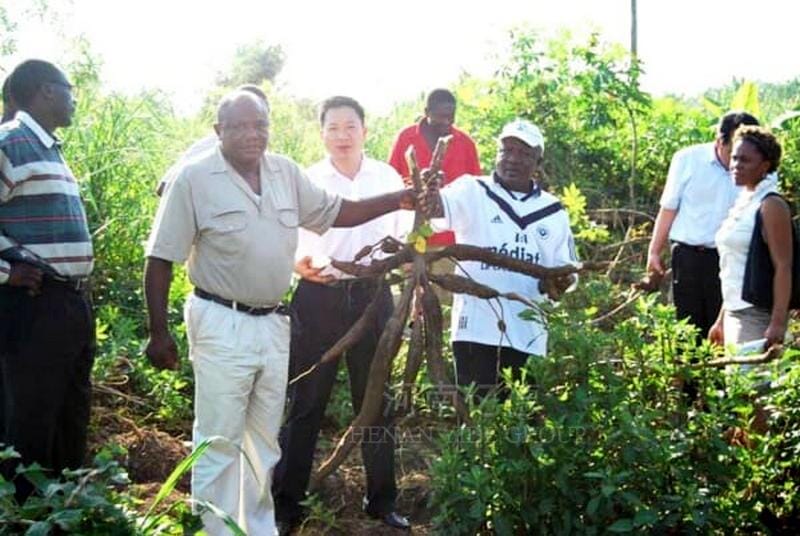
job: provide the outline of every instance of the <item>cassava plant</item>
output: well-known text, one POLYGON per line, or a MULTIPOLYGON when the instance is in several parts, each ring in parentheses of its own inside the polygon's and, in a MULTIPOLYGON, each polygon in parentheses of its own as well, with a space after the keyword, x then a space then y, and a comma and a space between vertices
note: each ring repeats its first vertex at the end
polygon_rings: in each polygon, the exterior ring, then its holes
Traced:
MULTIPOLYGON (((379 416, 385 388, 389 384, 393 360, 401 346, 404 327, 409 323, 414 295, 418 296, 419 315, 415 317, 403 378, 406 388, 405 397, 412 397, 410 390, 424 362, 427 366, 428 375, 443 397, 451 400, 459 417, 466 422, 470 419, 463 397, 451 388, 453 381, 449 377, 442 353, 443 317, 439 300, 431 285, 456 293, 467 293, 485 299, 503 298, 520 301, 534 308, 536 304, 516 293, 502 293, 464 276, 435 274, 429 269, 432 263, 445 257, 455 261, 474 260, 541 279, 545 286, 554 278, 596 267, 587 265, 548 268, 509 257, 480 247, 458 244, 435 251, 427 251, 427 239, 432 233, 427 216, 419 205, 416 210, 413 230, 406 244, 390 237, 362 249, 353 261, 332 260, 331 264, 343 272, 354 276, 375 278, 380 284, 374 298, 348 332, 322 356, 320 363, 335 361, 359 340, 367 326, 372 322, 377 309, 377 299, 385 285, 399 284, 403 286, 399 301, 379 340, 371 367, 361 410, 339 440, 333 452, 321 464, 311 480, 314 487, 339 466, 360 440, 357 430, 373 425, 379 416), (379 251, 389 254, 385 259, 374 259, 368 264, 357 263, 379 251), (403 264, 412 266, 408 273, 395 273, 403 264)), ((446 136, 437 142, 430 169, 420 170, 412 147, 407 155, 413 185, 420 199, 436 199, 441 163, 451 138, 446 136)), ((290 381, 294 382, 316 370, 316 365, 290 381)))

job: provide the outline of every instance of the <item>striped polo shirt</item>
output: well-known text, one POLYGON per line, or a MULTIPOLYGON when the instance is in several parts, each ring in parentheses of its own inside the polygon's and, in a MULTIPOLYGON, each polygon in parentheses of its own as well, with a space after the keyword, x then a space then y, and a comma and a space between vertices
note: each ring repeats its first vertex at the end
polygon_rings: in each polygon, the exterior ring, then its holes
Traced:
POLYGON ((80 198, 78 185, 63 159, 58 141, 41 127, 29 114, 19 111, 14 120, 0 126, 0 283, 6 283, 10 272, 9 262, 25 262, 36 265, 47 272, 66 277, 85 277, 90 274, 93 264, 93 251, 85 212, 80 198))

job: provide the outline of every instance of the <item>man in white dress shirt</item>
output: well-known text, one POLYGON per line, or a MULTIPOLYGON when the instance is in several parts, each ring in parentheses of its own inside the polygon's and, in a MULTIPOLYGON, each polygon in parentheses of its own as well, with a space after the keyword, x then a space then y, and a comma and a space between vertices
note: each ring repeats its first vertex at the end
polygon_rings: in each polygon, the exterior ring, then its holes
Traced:
POLYGON ((647 271, 663 276, 665 270, 660 256, 668 239, 671 243, 671 257, 673 296, 678 319, 686 318, 700 330, 699 339, 704 338, 717 317, 721 304, 721 293, 719 275, 719 259, 715 244, 714 237, 735 200, 738 190, 731 177, 729 170, 732 135, 740 125, 758 125, 757 119, 746 112, 729 112, 719 120, 715 142, 695 145, 682 149, 673 155, 648 251, 647 271))
MULTIPOLYGON (((410 231, 412 212, 388 214, 352 229, 331 229, 320 236, 300 230, 296 270, 302 277, 291 302, 297 319, 292 324, 292 339, 290 355, 290 379, 316 364, 322 356, 359 318, 377 291, 377 282, 370 279, 354 279, 324 264, 324 259, 352 260, 364 246, 374 244, 388 235, 400 239, 410 231)), ((306 171, 314 185, 345 199, 356 200, 404 188, 402 179, 389 164, 366 157, 363 152, 366 132, 363 107, 353 98, 338 96, 326 100, 321 107, 320 119, 327 156, 306 171)), ((289 387, 289 414, 280 436, 282 458, 276 470, 273 489, 277 521, 287 528, 297 525, 304 516, 300 502, 304 500, 311 472, 314 452, 322 419, 336 377, 337 363, 327 363, 289 387)), ((380 420, 362 441, 362 453, 367 479, 364 509, 370 515, 395 528, 408 529, 408 521, 394 511, 397 490, 395 485, 393 411, 391 406, 383 408, 380 420)), ((380 296, 379 314, 365 336, 344 356, 348 369, 353 407, 358 413, 363 398, 370 366, 378 340, 393 309, 391 292, 385 287, 380 296)))

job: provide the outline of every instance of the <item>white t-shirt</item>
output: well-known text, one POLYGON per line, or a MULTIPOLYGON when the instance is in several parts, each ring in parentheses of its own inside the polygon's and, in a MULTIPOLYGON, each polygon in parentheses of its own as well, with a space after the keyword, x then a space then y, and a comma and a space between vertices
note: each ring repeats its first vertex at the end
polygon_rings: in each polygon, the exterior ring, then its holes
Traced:
MULTIPOLYGON (((320 236, 300 228, 296 260, 305 256, 320 257, 346 261, 352 261, 356 255, 364 246, 374 244, 389 235, 402 241, 410 231, 414 215, 413 211, 398 210, 352 228, 332 228, 320 236)), ((316 186, 350 201, 356 201, 404 189, 405 187, 401 177, 390 165, 364 156, 359 170, 353 180, 339 173, 328 157, 306 169, 307 175, 316 186)), ((331 267, 324 269, 322 275, 333 275, 338 279, 351 277, 331 267)), ((378 251, 374 258, 381 258, 387 256, 378 251)), ((358 262, 368 264, 371 260, 367 257, 358 262)))
MULTIPOLYGON (((441 190, 445 217, 432 222, 438 229, 453 229, 457 243, 479 246, 516 258, 549 267, 571 264, 577 261, 568 215, 557 198, 535 186, 528 195, 510 191, 491 177, 463 176, 441 190)), ((520 319, 519 314, 529 309, 525 304, 505 299, 485 300, 464 294, 455 294, 451 318, 451 337, 453 341, 465 341, 494 346, 503 346, 536 355, 547 355, 547 330, 542 321, 520 319), (498 327, 498 316, 504 321, 506 330, 503 334, 498 327)), ((540 303, 546 299, 538 290, 539 279, 487 265, 476 261, 463 261, 456 269, 457 274, 469 277, 502 293, 514 292, 540 303)))

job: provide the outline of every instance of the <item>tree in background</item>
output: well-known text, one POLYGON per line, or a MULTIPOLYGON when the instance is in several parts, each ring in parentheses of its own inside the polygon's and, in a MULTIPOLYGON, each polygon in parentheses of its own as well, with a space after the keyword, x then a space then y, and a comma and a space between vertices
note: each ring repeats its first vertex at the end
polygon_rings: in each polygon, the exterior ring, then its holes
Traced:
MULTIPOLYGON (((16 25, 10 18, 6 7, 0 4, 0 56, 4 56, 9 55, 14 52, 16 45, 16 38, 15 33, 16 29, 16 25)), ((11 69, 3 68, 4 75, 11 69)))
POLYGON ((259 85, 266 80, 273 82, 284 66, 286 57, 285 53, 280 45, 268 45, 261 40, 252 43, 238 46, 229 71, 218 73, 217 82, 220 86, 233 87, 244 84, 254 84, 259 85))

